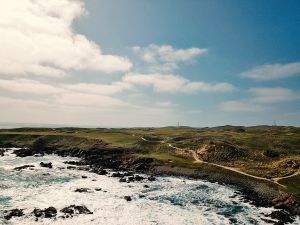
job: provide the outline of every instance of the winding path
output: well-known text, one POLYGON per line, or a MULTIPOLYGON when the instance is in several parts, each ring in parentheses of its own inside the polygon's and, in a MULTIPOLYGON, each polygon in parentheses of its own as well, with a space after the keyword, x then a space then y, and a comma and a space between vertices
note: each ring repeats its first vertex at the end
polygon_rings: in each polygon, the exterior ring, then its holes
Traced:
MULTIPOLYGON (((278 182, 282 179, 288 178, 299 175, 300 173, 300 171, 298 171, 290 175, 281 177, 276 177, 269 179, 266 178, 253 175, 247 173, 239 170, 239 169, 233 167, 229 167, 217 164, 204 161, 199 158, 196 152, 196 151, 189 149, 185 149, 174 146, 172 144, 168 143, 165 141, 160 141, 160 143, 165 143, 170 147, 178 151, 183 151, 187 150, 190 152, 194 159, 195 160, 194 163, 202 163, 215 166, 218 167, 235 172, 255 179, 263 180, 269 182, 274 183, 284 188, 286 188, 288 187, 278 182)), ((199 150, 200 152, 205 150, 207 146, 208 145, 203 145, 199 150)), ((151 142, 151 141, 146 139, 143 137, 140 138, 144 141, 151 142)))

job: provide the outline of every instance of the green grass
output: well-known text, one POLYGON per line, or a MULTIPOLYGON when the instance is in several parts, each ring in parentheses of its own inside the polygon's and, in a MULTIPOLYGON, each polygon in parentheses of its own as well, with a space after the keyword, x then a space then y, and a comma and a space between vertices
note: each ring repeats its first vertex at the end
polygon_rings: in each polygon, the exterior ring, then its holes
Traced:
POLYGON ((3 134, 20 134, 25 135, 54 136, 69 136, 89 139, 96 140, 102 140, 108 143, 110 143, 116 146, 121 146, 133 144, 139 140, 139 137, 132 136, 132 134, 125 132, 104 131, 106 132, 94 130, 68 130, 50 129, 46 130, 48 131, 38 130, 14 131, 0 130, 0 135, 3 134))
POLYGON ((298 175, 293 177, 287 178, 280 180, 280 183, 287 186, 287 190, 286 191, 293 194, 295 196, 299 199, 300 199, 300 175, 298 175))
MULTIPOLYGON (((161 158, 166 154, 170 157, 175 154, 174 149, 167 147, 167 145, 159 142, 163 140, 176 146, 182 148, 187 148, 197 150, 204 144, 216 144, 221 147, 213 152, 209 153, 209 161, 223 165, 237 167, 246 172, 256 175, 266 177, 274 177, 294 172, 298 169, 291 169, 279 163, 291 160, 296 160, 300 159, 300 128, 292 127, 268 126, 245 127, 223 126, 224 127, 206 128, 177 127, 154 128, 111 129, 101 128, 90 129, 84 128, 60 128, 56 129, 44 128, 25 128, 0 130, 0 136, 7 134, 24 136, 23 140, 11 136, 10 139, 20 144, 24 143, 29 144, 32 142, 32 136, 46 136, 57 137, 55 141, 63 146, 71 145, 82 146, 86 149, 96 141, 102 140, 110 145, 126 147, 132 149, 138 153, 146 154, 159 154, 161 158), (278 153, 278 157, 268 157, 263 153, 267 151, 273 151, 278 153), (229 144, 237 148, 236 154, 228 149, 229 144), (84 139, 91 140, 87 146, 82 143, 84 139), (152 142, 141 141, 143 136, 152 142)), ((185 162, 182 166, 187 166, 188 162, 185 162)), ((175 162, 181 162, 178 158, 175 162)), ((159 159, 158 155, 154 156, 159 159)))

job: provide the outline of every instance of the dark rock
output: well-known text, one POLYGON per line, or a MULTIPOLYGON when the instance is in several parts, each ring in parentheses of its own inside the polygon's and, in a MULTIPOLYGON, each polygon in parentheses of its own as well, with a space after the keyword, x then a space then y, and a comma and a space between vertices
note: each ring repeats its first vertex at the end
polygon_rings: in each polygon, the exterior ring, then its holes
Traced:
POLYGON ((279 221, 275 223, 278 225, 281 225, 282 223, 282 225, 287 223, 291 223, 295 221, 291 218, 291 215, 287 212, 283 210, 279 210, 281 211, 275 211, 268 215, 273 219, 277 219, 279 221))
POLYGON ((151 176, 147 178, 149 179, 147 180, 151 181, 155 181, 157 179, 155 177, 151 176))
POLYGON ((123 177, 123 175, 121 173, 117 172, 114 173, 113 172, 111 176, 114 177, 123 177))
POLYGON ((51 162, 47 163, 41 162, 40 165, 41 167, 52 168, 53 167, 51 162))
POLYGON ((33 150, 25 148, 21 149, 17 149, 13 151, 15 152, 13 152, 16 156, 21 157, 33 156, 35 154, 33 150))
POLYGON ((43 216, 44 213, 43 210, 35 208, 33 211, 33 213, 36 217, 40 217, 43 216))
POLYGON ((33 165, 22 165, 24 166, 15 167, 14 170, 20 171, 20 170, 29 168, 36 167, 33 165))
POLYGON ((78 188, 74 191, 77 192, 82 193, 83 192, 87 192, 91 189, 85 188, 78 188))
POLYGON ((131 172, 127 172, 123 173, 123 176, 125 177, 128 176, 126 177, 130 176, 133 176, 133 173, 131 172))
POLYGON ((107 171, 102 169, 98 171, 97 174, 100 175, 106 175, 107 173, 107 171))
POLYGON ((83 179, 89 178, 86 176, 82 176, 83 179))
POLYGON ((126 178, 120 178, 119 182, 126 182, 127 181, 126 178))
POLYGON ((129 196, 124 196, 124 199, 127 201, 132 201, 132 198, 129 196))
POLYGON ((11 209, 13 210, 8 210, 4 211, 5 216, 3 217, 7 220, 9 220, 13 217, 20 217, 24 215, 23 210, 24 209, 11 209))
POLYGON ((134 176, 130 176, 129 178, 128 176, 128 181, 130 182, 134 181, 134 176))
POLYGON ((77 168, 74 166, 67 166, 67 169, 72 169, 73 170, 77 168))
POLYGON ((5 150, 4 149, 0 149, 0 157, 3 156, 4 156, 5 150))
POLYGON ((149 186, 148 185, 144 185, 144 188, 149 188, 149 186))
POLYGON ((95 188, 95 191, 101 191, 103 189, 101 188, 95 188))
POLYGON ((57 215, 57 211, 56 208, 52 207, 48 207, 50 208, 47 208, 43 210, 45 218, 51 218, 56 216, 57 215))
POLYGON ((71 214, 69 215, 76 214, 92 214, 94 213, 90 211, 86 206, 83 205, 79 206, 81 205, 76 206, 78 205, 71 205, 67 207, 66 207, 61 210, 60 211, 66 214, 71 214))
POLYGON ((134 176, 135 181, 140 181, 144 179, 145 179, 145 178, 139 175, 135 175, 137 176, 134 176))
POLYGON ((52 207, 47 207, 49 208, 46 208, 43 210, 36 208, 34 209, 32 213, 33 213, 35 217, 39 218, 40 217, 51 218, 56 217, 57 213, 57 212, 56 208, 52 207))

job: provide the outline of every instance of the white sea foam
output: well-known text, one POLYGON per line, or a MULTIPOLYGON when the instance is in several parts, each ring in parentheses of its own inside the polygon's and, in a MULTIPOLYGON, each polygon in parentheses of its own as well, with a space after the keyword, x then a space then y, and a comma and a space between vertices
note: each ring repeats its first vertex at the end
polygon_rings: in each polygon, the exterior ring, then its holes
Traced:
POLYGON ((62 162, 75 159, 68 157, 63 158, 53 155, 41 157, 28 157, 22 158, 16 157, 8 151, 4 157, 0 157, 0 197, 9 199, 0 205, 0 209, 6 209, 17 208, 24 209, 25 216, 18 218, 13 218, 6 224, 20 224, 24 225, 31 224, 73 224, 118 224, 122 225, 173 224, 230 224, 230 220, 236 220, 236 224, 269 224, 264 222, 265 214, 272 212, 273 208, 257 208, 241 201, 241 196, 237 195, 233 188, 213 183, 174 177, 158 177, 157 181, 153 182, 120 183, 117 178, 102 176, 85 171, 62 169, 58 168, 68 166, 62 162), (56 219, 41 219, 37 222, 31 213, 35 207, 43 209, 52 206, 59 210, 72 204, 85 206, 94 213, 90 215, 80 215, 66 219, 60 218, 63 214, 59 212, 56 219), (36 165, 32 170, 14 171, 13 168, 25 164, 36 165), (53 169, 39 167, 40 161, 53 163, 53 169), (90 188, 88 193, 73 192, 78 188, 90 188), (131 196, 133 201, 127 202, 123 196, 131 196), (101 191, 96 191, 95 188, 101 188, 101 191), (89 177, 83 180, 81 176, 89 177), (144 188, 145 183, 150 188, 144 188))

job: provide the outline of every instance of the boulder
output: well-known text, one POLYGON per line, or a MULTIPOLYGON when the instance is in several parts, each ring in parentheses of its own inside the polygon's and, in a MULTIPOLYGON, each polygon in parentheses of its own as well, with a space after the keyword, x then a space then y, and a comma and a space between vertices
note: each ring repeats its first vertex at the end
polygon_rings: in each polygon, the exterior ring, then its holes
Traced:
POLYGON ((40 217, 44 215, 44 214, 43 210, 36 208, 33 210, 33 215, 34 213, 35 217, 40 217))
POLYGON ((7 220, 9 220, 13 217, 20 217, 24 215, 23 210, 24 209, 14 209, 10 210, 5 210, 4 213, 5 214, 4 218, 7 220))
POLYGON ((44 209, 44 214, 45 218, 51 218, 56 216, 57 214, 57 212, 56 208, 52 207, 51 207, 44 209))
POLYGON ((124 196, 124 199, 127 201, 132 201, 132 200, 131 196, 124 196))
POLYGON ((67 207, 66 207, 61 210, 60 211, 60 212, 71 215, 76 214, 92 214, 94 213, 90 211, 86 206, 82 205, 71 205, 67 207))

